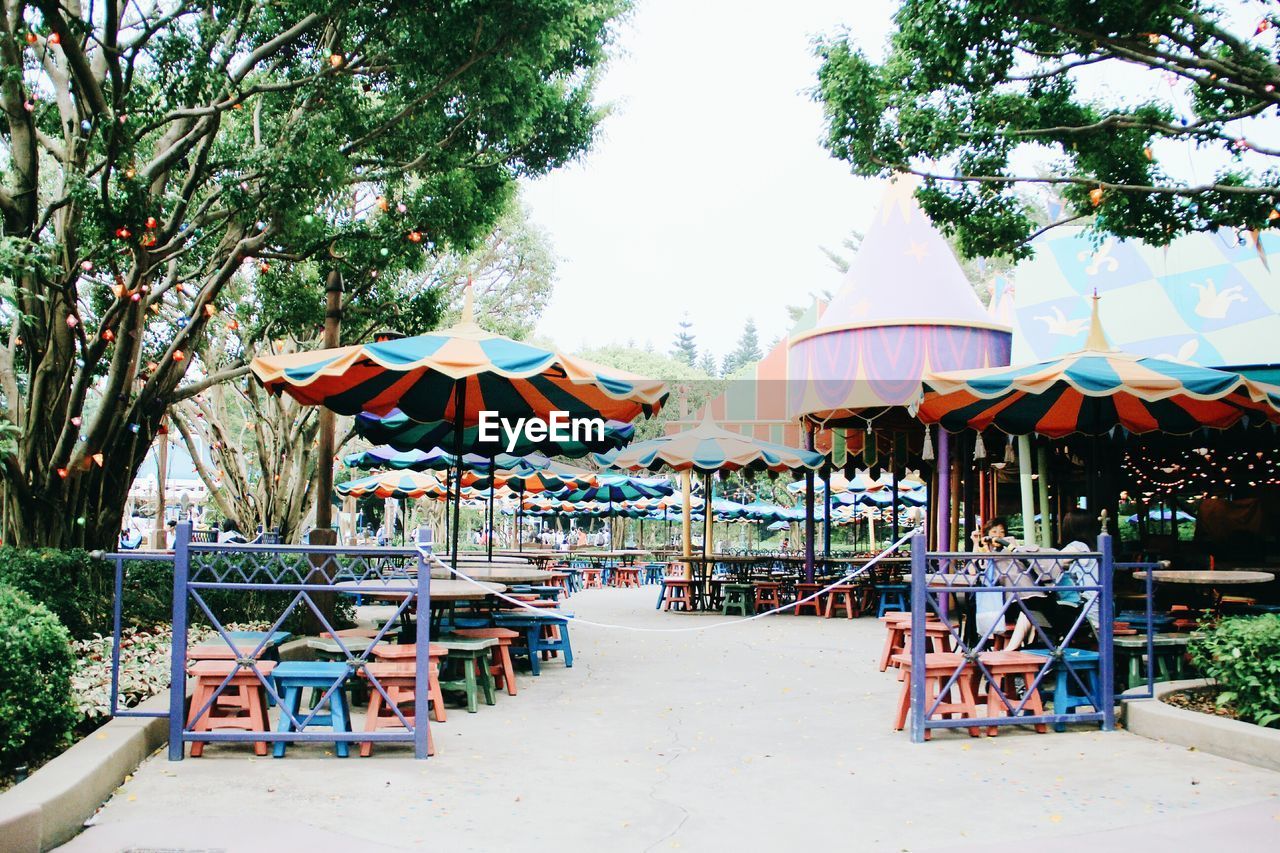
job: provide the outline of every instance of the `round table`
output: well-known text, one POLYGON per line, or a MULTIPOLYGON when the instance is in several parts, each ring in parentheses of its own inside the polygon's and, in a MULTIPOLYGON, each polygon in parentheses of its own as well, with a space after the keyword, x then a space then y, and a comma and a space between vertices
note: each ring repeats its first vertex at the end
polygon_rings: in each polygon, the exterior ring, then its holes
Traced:
MULTIPOLYGON (((439 626, 446 611, 451 611, 456 603, 462 601, 482 601, 494 594, 506 592, 506 586, 500 583, 483 582, 478 585, 462 580, 440 580, 432 579, 429 590, 432 621, 430 635, 439 636, 439 626)), ((333 584, 335 590, 345 594, 401 602, 406 598, 407 588, 416 588, 416 579, 398 578, 387 581, 374 580, 344 581, 333 584)), ((400 637, 402 643, 413 642, 416 638, 416 629, 410 630, 412 624, 407 617, 403 622, 400 637)), ((406 609, 405 616, 413 616, 412 609, 406 609)))
MULTIPOLYGON (((497 584, 524 584, 547 585, 556 577, 563 577, 562 573, 533 568, 521 568, 517 566, 497 565, 480 566, 463 563, 458 569, 475 580, 497 584)), ((434 599, 437 579, 448 582, 456 582, 467 583, 463 581, 449 581, 452 575, 450 570, 436 566, 431 569, 432 585, 432 595, 434 599)))
MULTIPOLYGON (((1275 579, 1274 573, 1265 571, 1247 570, 1186 570, 1156 569, 1149 572, 1154 580, 1165 583, 1208 585, 1238 585, 1268 583, 1275 579)), ((1147 576, 1149 570, 1134 570, 1134 577, 1141 580, 1147 576)))

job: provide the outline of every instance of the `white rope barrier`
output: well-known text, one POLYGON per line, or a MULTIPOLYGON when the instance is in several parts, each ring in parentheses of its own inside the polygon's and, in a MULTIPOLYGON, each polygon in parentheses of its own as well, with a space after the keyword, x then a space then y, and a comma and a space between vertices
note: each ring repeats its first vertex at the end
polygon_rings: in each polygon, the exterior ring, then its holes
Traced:
POLYGON ((570 622, 599 628, 621 630, 642 633, 688 633, 744 624, 780 613, 815 599, 869 571, 874 565, 906 543, 920 528, 916 528, 903 536, 857 569, 848 572, 839 579, 803 598, 785 605, 747 617, 717 622, 711 624, 673 628, 660 628, 620 625, 595 621, 558 613, 553 610, 531 606, 528 602, 513 598, 503 593, 494 592, 485 584, 452 567, 437 555, 419 546, 419 550, 424 558, 437 564, 462 580, 472 584, 509 603, 544 617, 551 617, 563 622, 570 622))

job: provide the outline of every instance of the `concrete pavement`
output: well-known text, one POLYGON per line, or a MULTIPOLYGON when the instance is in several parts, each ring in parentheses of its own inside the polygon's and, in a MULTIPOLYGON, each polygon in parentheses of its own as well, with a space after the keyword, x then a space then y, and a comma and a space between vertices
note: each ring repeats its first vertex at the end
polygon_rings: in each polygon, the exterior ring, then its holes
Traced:
MULTIPOLYGON (((920 746, 890 728, 899 682, 874 668, 883 635, 878 621, 779 616, 740 626, 698 633, 656 634, 574 628, 575 668, 549 663, 540 678, 521 677, 519 693, 473 715, 451 707, 448 722, 434 727, 438 756, 424 763, 393 756, 390 748, 371 759, 329 757, 322 747, 292 748, 287 759, 253 758, 245 748, 209 747, 204 758, 171 763, 155 755, 120 789, 68 851, 175 850, 339 850, 414 849, 558 851, 760 850, 824 844, 843 850, 925 851, 1033 841, 1037 850, 1152 850, 1168 838, 1213 840, 1235 851, 1274 850, 1280 831, 1280 774, 1130 735, 1083 729, 1062 734, 1009 731, 992 740, 947 732, 920 746)), ((572 609, 583 618, 642 627, 681 627, 720 621, 720 617, 656 613, 652 587, 639 590, 589 590, 573 596, 572 609)))

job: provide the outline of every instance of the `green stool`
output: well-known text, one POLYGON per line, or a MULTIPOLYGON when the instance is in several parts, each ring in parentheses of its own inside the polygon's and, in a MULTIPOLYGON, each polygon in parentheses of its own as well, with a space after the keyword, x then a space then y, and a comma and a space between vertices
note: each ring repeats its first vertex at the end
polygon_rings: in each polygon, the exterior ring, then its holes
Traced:
POLYGON ((722 606, 722 615, 730 615, 731 611, 735 611, 740 615, 745 617, 750 615, 754 607, 754 590, 752 585, 746 584, 729 583, 722 586, 724 598, 722 606))
MULTIPOLYGON (((1190 634, 1181 633, 1156 633, 1152 642, 1155 659, 1155 681, 1161 682, 1179 679, 1187 675, 1184 659, 1190 634)), ((1147 638, 1140 634, 1135 636, 1114 637, 1113 642, 1117 658, 1126 658, 1129 689, 1145 685, 1146 681, 1145 659, 1147 648, 1147 638)))
POLYGON ((454 635, 445 635, 431 644, 449 650, 444 666, 451 667, 456 664, 461 669, 461 676, 447 680, 442 672, 439 683, 442 691, 459 691, 465 693, 468 713, 476 713, 478 709, 478 692, 483 691, 485 705, 496 705, 496 693, 494 681, 489 669, 489 648, 499 645, 499 640, 490 638, 480 639, 466 638, 454 635))

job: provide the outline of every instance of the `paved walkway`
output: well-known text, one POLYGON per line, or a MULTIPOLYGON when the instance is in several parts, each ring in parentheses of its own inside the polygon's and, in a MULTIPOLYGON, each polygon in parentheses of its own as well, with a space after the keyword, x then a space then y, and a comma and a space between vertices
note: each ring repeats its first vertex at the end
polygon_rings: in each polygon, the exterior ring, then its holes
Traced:
MULTIPOLYGON (((1003 848, 1098 851, 1191 848, 1270 852, 1280 831, 1280 774, 1118 732, 1006 733, 993 740, 943 732, 927 745, 913 745, 890 725, 899 682, 874 668, 883 633, 877 621, 784 616, 702 633, 654 634, 575 628, 576 667, 549 664, 540 678, 522 677, 519 693, 473 715, 450 709, 448 722, 434 729, 439 756, 426 762, 388 757, 340 760, 296 747, 285 760, 255 759, 238 749, 210 747, 204 758, 173 763, 152 757, 100 812, 91 828, 65 848, 71 851, 304 849, 310 852, 399 849, 566 851, 766 850, 825 844, 839 850, 908 851, 1003 848)), ((652 589, 584 591, 572 599, 578 616, 639 626, 687 626, 719 618, 654 612, 652 589)))

